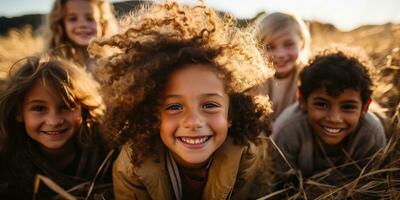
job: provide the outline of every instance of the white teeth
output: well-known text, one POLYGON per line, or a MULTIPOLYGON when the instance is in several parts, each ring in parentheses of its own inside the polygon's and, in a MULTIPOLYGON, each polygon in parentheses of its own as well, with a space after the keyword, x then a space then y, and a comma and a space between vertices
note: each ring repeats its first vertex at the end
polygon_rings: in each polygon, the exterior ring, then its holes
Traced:
POLYGON ((341 131, 341 129, 339 128, 332 128, 324 127, 324 129, 328 132, 333 133, 337 133, 341 131))
POLYGON ((196 138, 180 137, 180 140, 185 143, 190 144, 200 144, 204 143, 208 140, 209 136, 204 136, 206 137, 196 138))
POLYGON ((50 135, 57 135, 62 133, 64 131, 41 131, 45 134, 50 135))

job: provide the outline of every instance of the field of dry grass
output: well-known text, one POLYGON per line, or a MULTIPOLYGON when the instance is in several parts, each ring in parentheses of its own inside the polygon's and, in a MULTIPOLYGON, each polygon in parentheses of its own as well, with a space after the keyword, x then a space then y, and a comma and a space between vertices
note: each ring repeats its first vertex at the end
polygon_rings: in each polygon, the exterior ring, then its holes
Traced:
MULTIPOLYGON (((323 25, 319 23, 311 22, 310 27, 313 39, 312 46, 313 49, 321 48, 332 43, 340 43, 364 48, 373 61, 380 74, 376 89, 374 96, 377 102, 388 109, 388 117, 386 127, 389 136, 392 136, 386 148, 376 154, 373 160, 368 164, 366 168, 360 169, 360 175, 356 179, 348 180, 341 180, 334 185, 324 184, 323 178, 328 174, 330 169, 307 180, 303 180, 295 171, 287 176, 293 176, 297 178, 296 184, 288 184, 288 187, 283 191, 277 191, 291 195, 286 198, 297 199, 400 199, 400 153, 399 132, 400 106, 399 102, 400 82, 400 25, 390 24, 378 26, 365 26, 349 32, 340 32, 331 26, 323 25)), ((32 31, 28 28, 10 31, 8 35, 0 37, 0 80, 5 78, 9 67, 16 61, 22 58, 42 51, 44 42, 42 37, 38 36, 32 36, 32 31)), ((275 198, 273 193, 263 199, 275 198)))
POLYGON ((40 52, 43 50, 44 44, 43 38, 39 36, 33 36, 32 30, 29 26, 19 30, 10 30, 6 36, 0 36, 0 79, 4 79, 10 66, 18 60, 27 56, 35 54, 40 52))

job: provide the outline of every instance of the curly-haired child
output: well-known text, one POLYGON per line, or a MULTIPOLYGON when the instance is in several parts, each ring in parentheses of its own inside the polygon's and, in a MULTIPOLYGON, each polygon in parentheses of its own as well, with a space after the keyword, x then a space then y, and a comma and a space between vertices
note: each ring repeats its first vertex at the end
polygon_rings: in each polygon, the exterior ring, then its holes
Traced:
POLYGON ((304 22, 297 16, 292 14, 277 12, 261 17, 256 24, 256 36, 259 44, 264 50, 264 55, 271 61, 275 71, 275 75, 254 89, 257 94, 268 95, 272 102, 273 112, 271 118, 274 121, 284 109, 293 104, 296 100, 296 94, 298 78, 298 74, 301 67, 307 63, 310 44, 310 34, 308 29, 304 22))
POLYGON ((236 28, 234 20, 228 17, 224 20, 204 5, 190 6, 181 6, 176 3, 171 2, 156 4, 139 10, 124 18, 125 31, 106 40, 94 42, 90 49, 112 48, 119 52, 110 57, 105 57, 104 64, 100 69, 98 77, 104 81, 106 94, 110 109, 106 117, 105 129, 117 134, 117 138, 123 142, 128 140, 114 164, 113 171, 114 194, 117 199, 240 199, 255 197, 266 190, 262 190, 263 184, 256 184, 261 175, 265 149, 257 135, 267 130, 270 107, 267 98, 256 98, 244 94, 246 90, 273 73, 265 65, 264 60, 257 48, 251 34, 247 31, 236 28))
MULTIPOLYGON (((85 182, 89 183, 97 175, 95 186, 111 183, 111 161, 105 164, 100 173, 96 174, 110 149, 108 144, 98 130, 98 122, 104 114, 105 108, 103 100, 98 91, 99 85, 84 69, 62 59, 45 56, 39 57, 30 57, 16 63, 11 69, 9 78, 5 84, 4 89, 0 97, 0 154, 0 194, 3 199, 32 199, 35 175, 40 174, 50 178, 63 188, 68 189, 85 182)), ((48 199, 56 194, 45 185, 41 183, 36 194, 36 199, 48 199)), ((72 194, 86 196, 88 187, 83 191, 71 190, 72 194)))
POLYGON ((366 163, 367 159, 374 154, 386 144, 386 139, 383 127, 378 118, 368 110, 370 104, 373 88, 371 63, 359 53, 349 48, 340 48, 325 49, 319 54, 304 68, 300 74, 299 98, 297 103, 292 105, 279 116, 275 122, 271 136, 283 153, 289 165, 283 159, 279 159, 275 162, 278 170, 285 171, 292 167, 301 171, 306 178, 329 168, 334 168, 349 162, 354 162, 358 165, 352 164, 340 171, 341 176, 331 176, 335 179, 358 176, 360 170, 366 163))
POLYGON ((116 33, 117 29, 117 23, 113 11, 112 5, 106 0, 55 0, 53 7, 48 16, 48 35, 47 48, 56 55, 70 59, 84 67, 89 71, 93 73, 95 71, 94 66, 94 60, 89 55, 87 48, 91 39, 98 37, 106 37, 116 33))

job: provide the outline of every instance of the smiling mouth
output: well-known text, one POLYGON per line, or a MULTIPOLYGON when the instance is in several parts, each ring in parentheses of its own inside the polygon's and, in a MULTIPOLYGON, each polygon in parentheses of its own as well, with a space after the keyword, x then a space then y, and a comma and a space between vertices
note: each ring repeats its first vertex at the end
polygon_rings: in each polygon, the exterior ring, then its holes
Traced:
POLYGON ((335 136, 340 134, 343 129, 341 128, 337 128, 323 127, 324 132, 328 135, 332 135, 335 136))
POLYGON ((59 135, 65 132, 67 129, 63 129, 63 130, 47 131, 40 131, 43 133, 47 135, 59 135))
POLYGON ((77 35, 83 37, 87 37, 92 36, 95 34, 92 32, 77 32, 79 33, 74 33, 77 35))
POLYGON ((178 139, 182 142, 186 144, 193 145, 203 144, 209 140, 212 136, 204 136, 202 137, 178 137, 178 139))

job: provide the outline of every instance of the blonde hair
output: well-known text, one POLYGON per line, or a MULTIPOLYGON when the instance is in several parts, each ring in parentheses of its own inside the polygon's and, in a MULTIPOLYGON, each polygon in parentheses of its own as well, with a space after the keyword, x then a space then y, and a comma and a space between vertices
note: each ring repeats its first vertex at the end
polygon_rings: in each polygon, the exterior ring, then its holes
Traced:
MULTIPOLYGON (((65 5, 70 0, 55 0, 54 4, 52 9, 48 15, 48 19, 47 47, 49 50, 53 50, 55 55, 59 55, 75 61, 83 65, 85 64, 85 59, 89 56, 86 49, 79 48, 70 41, 67 37, 63 21, 65 13, 65 5)), ((100 29, 102 34, 101 37, 107 37, 112 35, 117 32, 118 27, 114 12, 113 6, 106 0, 84 0, 90 2, 95 3, 99 9, 100 13, 100 22, 101 26, 100 29)))
POLYGON ((311 40, 310 33, 308 28, 302 19, 297 16, 293 14, 286 13, 280 12, 275 12, 268 15, 262 15, 256 22, 256 36, 258 41, 260 45, 265 45, 263 44, 269 43, 278 37, 283 34, 289 29, 294 29, 299 36, 302 40, 303 44, 303 48, 299 55, 298 59, 302 64, 306 64, 308 60, 311 40))

